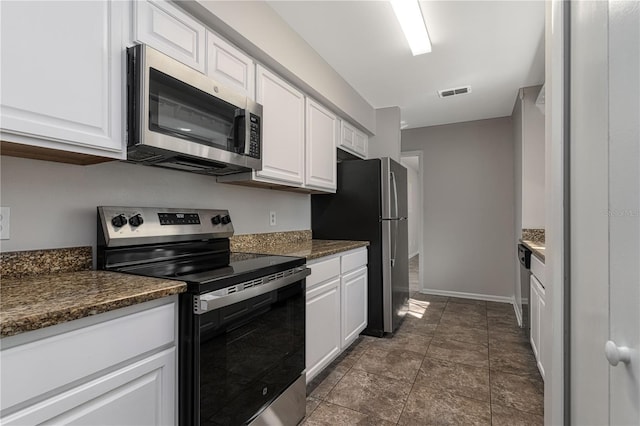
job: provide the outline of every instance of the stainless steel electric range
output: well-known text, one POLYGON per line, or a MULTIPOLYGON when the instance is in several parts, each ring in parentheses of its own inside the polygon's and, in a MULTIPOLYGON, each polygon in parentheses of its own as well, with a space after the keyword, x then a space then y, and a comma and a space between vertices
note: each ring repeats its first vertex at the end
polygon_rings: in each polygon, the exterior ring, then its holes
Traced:
POLYGON ((233 225, 227 210, 216 210, 162 208, 98 207, 98 240, 97 261, 98 269, 155 277, 174 279, 187 282, 187 292, 180 296, 179 343, 179 425, 296 425, 305 415, 305 278, 310 273, 303 258, 230 252, 229 237, 233 236, 233 225))

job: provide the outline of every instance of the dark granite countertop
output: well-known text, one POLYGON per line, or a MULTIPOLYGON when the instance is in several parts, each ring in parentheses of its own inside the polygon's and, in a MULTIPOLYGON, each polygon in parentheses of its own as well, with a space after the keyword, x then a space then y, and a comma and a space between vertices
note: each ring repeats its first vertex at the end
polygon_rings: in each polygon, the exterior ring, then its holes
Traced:
POLYGON ((303 257, 310 260, 343 252, 362 247, 370 246, 368 241, 325 240, 317 240, 313 239, 311 240, 290 242, 263 246, 259 245, 251 247, 243 247, 243 251, 261 254, 279 255, 303 257))
POLYGON ((186 288, 186 283, 179 281, 151 278, 105 271, 80 271, 7 279, 3 278, 0 290, 0 337, 5 337, 69 321, 184 292, 186 288))
MULTIPOLYGON (((1 253, 2 261, 0 268, 3 283, 0 287, 0 337, 5 337, 61 323, 176 294, 186 291, 186 282, 144 277, 113 272, 88 270, 91 266, 91 247, 73 248, 1 253)), ((304 257, 309 260, 368 246, 369 242, 363 241, 312 240, 310 230, 236 236, 232 240, 232 251, 304 257)))
POLYGON ((533 252, 531 253, 544 263, 545 261, 545 242, 536 242, 529 240, 524 240, 520 239, 521 243, 527 247, 533 252))

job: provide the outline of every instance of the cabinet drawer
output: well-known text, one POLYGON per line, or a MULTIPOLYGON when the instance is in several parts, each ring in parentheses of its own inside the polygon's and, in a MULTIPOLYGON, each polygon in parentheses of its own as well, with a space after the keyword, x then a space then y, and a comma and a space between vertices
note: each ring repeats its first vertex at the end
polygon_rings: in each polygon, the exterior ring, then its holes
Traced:
POLYGON ((367 264, 367 249, 366 248, 347 254, 343 255, 342 258, 341 273, 343 274, 367 264))
POLYGON ((339 256, 334 258, 308 265, 312 272, 311 275, 306 278, 306 283, 308 289, 315 285, 323 282, 340 275, 340 260, 339 256))
POLYGON ((538 280, 544 289, 545 286, 545 278, 544 274, 545 268, 545 264, 539 259, 533 255, 531 257, 531 272, 538 280))
POLYGON ((176 306, 175 302, 93 325, 7 349, 0 352, 0 359, 2 366, 1 399, 0 410, 7 408, 121 363, 139 355, 175 342, 175 312, 176 306))

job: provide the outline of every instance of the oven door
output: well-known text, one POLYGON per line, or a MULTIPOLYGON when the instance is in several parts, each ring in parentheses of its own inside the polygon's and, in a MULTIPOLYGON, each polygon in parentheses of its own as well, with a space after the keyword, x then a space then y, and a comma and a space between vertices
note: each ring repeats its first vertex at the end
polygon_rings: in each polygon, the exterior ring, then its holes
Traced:
POLYGON ((276 289, 267 291, 259 295, 205 312, 199 315, 194 314, 193 342, 196 346, 191 358, 192 366, 183 365, 182 378, 188 382, 182 384, 181 410, 191 410, 192 413, 181 412, 181 424, 220 425, 239 425, 246 424, 253 420, 305 372, 305 304, 303 279, 276 289))
POLYGON ((218 162, 256 169, 261 169, 261 121, 262 107, 254 102, 183 64, 145 45, 138 45, 128 49, 129 63, 129 92, 128 145, 131 150, 142 144, 146 149, 177 154, 192 158, 218 162))

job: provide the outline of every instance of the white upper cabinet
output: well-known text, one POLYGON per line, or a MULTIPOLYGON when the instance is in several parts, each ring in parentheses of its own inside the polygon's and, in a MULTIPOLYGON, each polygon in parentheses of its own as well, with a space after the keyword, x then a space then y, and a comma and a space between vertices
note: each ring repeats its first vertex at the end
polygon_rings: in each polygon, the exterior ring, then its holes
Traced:
POLYGON ((338 143, 338 147, 359 157, 366 159, 368 154, 368 136, 349 123, 343 120, 341 123, 341 134, 338 143))
POLYGON ((336 192, 336 145, 339 134, 339 121, 336 116, 314 100, 307 98, 306 107, 306 159, 305 188, 336 192))
POLYGON ((255 63, 251 58, 238 49, 221 38, 211 31, 207 31, 207 74, 215 80, 225 85, 235 88, 246 96, 251 99, 255 99, 255 63))
POLYGON ((355 136, 354 150, 356 154, 365 159, 368 157, 368 136, 362 132, 356 129, 355 136))
POLYGON ((303 94, 298 90, 279 77, 258 64, 257 71, 256 101, 263 106, 262 128, 263 136, 263 149, 262 170, 255 173, 255 178, 259 181, 302 186, 304 182, 304 140, 305 136, 304 121, 305 100, 303 94))
POLYGON ((125 36, 128 26, 128 3, 116 1, 54 2, 0 1, 2 51, 1 78, 2 95, 1 106, 3 140, 59 150, 117 158, 123 158, 125 108, 123 98, 125 87, 124 82, 125 36))
POLYGON ((133 0, 134 10, 134 27, 135 31, 134 38, 137 42, 146 44, 191 67, 203 73, 205 72, 205 50, 206 30, 204 26, 176 6, 165 0, 133 0))

